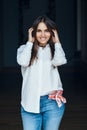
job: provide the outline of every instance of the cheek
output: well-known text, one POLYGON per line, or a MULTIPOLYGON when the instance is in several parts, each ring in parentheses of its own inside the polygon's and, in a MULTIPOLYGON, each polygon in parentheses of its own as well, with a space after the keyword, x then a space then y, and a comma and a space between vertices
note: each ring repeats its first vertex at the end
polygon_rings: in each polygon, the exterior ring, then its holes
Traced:
POLYGON ((38 32, 37 34, 36 32, 36 38, 40 37, 39 36, 38 32))
POLYGON ((47 35, 50 40, 51 35, 49 34, 47 35))
POLYGON ((42 36, 41 35, 41 33, 36 33, 36 37, 42 36))

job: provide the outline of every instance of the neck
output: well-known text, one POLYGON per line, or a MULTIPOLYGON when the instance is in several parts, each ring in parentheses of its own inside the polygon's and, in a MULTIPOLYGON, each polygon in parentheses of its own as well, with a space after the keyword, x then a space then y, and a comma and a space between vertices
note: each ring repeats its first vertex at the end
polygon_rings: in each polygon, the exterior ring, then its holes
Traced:
POLYGON ((43 44, 43 45, 39 43, 38 45, 41 47, 44 47, 42 48, 46 47, 47 44, 43 44))

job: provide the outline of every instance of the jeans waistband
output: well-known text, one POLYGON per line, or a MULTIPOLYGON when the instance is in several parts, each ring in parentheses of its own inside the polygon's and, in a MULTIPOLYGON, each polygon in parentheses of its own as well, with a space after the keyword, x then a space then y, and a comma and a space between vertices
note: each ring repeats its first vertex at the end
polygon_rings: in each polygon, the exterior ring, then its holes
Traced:
POLYGON ((45 96, 40 96, 40 99, 48 99, 48 95, 43 95, 45 96))

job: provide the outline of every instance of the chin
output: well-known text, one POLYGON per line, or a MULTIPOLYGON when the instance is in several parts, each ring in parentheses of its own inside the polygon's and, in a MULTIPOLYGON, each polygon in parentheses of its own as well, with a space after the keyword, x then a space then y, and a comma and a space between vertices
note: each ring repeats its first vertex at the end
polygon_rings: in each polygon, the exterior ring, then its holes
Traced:
POLYGON ((46 46, 48 44, 46 43, 39 43, 39 46, 46 46))

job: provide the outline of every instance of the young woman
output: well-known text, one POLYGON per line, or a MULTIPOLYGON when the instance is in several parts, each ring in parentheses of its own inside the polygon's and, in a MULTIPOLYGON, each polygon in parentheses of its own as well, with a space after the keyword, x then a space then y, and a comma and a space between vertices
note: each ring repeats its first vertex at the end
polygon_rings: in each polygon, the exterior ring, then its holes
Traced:
POLYGON ((17 61, 20 66, 21 66, 21 70, 23 79, 22 85, 21 102, 21 113, 23 124, 23 129, 26 130, 41 130, 43 127, 43 130, 58 130, 62 118, 64 113, 65 105, 64 103, 66 102, 65 98, 62 96, 63 92, 62 84, 59 73, 57 67, 66 63, 67 61, 62 47, 58 36, 58 33, 56 24, 50 19, 46 16, 39 16, 34 22, 31 28, 29 29, 28 34, 28 40, 25 44, 20 46, 17 51, 17 61))

